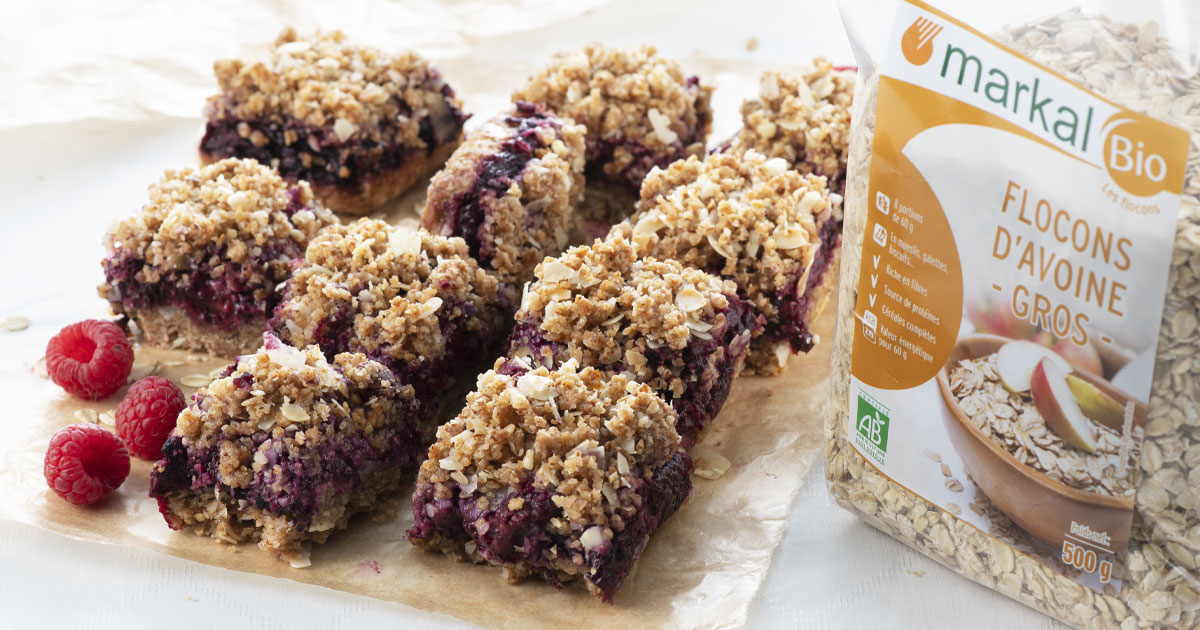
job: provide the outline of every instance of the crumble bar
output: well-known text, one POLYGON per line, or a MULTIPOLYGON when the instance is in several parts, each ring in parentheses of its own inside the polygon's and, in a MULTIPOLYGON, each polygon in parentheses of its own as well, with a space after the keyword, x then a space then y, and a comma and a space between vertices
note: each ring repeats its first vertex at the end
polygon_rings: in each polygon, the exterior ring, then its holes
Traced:
POLYGON ((307 183, 288 184, 274 171, 252 160, 228 159, 204 167, 167 171, 161 181, 150 186, 148 204, 137 214, 116 224, 105 237, 109 255, 102 263, 106 280, 99 288, 100 295, 109 301, 114 313, 125 315, 139 326, 148 344, 232 356, 253 350, 259 344, 264 325, 280 297, 275 286, 288 277, 290 260, 299 256, 318 231, 337 219, 316 201, 307 183))
POLYGON ((670 260, 639 258, 632 243, 620 237, 570 249, 560 257, 545 260, 536 270, 536 280, 526 288, 509 342, 507 356, 550 367, 573 358, 583 366, 624 374, 628 379, 647 384, 672 405, 678 415, 677 429, 687 447, 698 440, 722 407, 747 352, 751 338, 762 329, 753 307, 737 295, 735 283, 670 260))
POLYGON ((612 238, 632 238, 640 255, 674 259, 685 265, 732 279, 741 294, 766 321, 764 333, 752 340, 746 364, 760 375, 782 372, 791 353, 811 350, 816 340, 809 327, 827 301, 832 288, 828 272, 840 246, 840 230, 833 216, 824 178, 797 173, 783 158, 768 158, 750 150, 744 154, 726 153, 711 155, 702 160, 693 157, 651 173, 643 185, 637 213, 626 222, 614 228, 612 238))
POLYGON ((388 368, 357 353, 339 354, 329 363, 315 345, 302 350, 283 344, 268 333, 262 348, 231 365, 222 377, 197 392, 179 417, 176 428, 163 447, 163 458, 152 467, 150 492, 171 529, 191 528, 198 534, 231 544, 257 541, 260 547, 298 567, 307 566, 308 543, 323 543, 334 530, 344 529, 353 514, 376 510, 399 491, 421 461, 423 450, 416 421, 420 412, 411 387, 398 382, 388 368))
POLYGON ((422 216, 422 226, 433 233, 464 238, 471 254, 483 267, 494 270, 506 282, 520 285, 531 277, 534 267, 545 257, 560 254, 566 246, 572 210, 583 194, 584 140, 586 128, 548 112, 541 106, 518 100, 512 111, 496 116, 471 133, 431 182, 422 216))
POLYGON ((330 358, 341 352, 360 352, 390 368, 403 384, 414 386, 416 396, 432 411, 458 378, 483 356, 494 356, 504 338, 515 299, 490 272, 481 269, 468 254, 466 242, 459 238, 449 238, 392 226, 379 220, 361 219, 350 225, 332 226, 312 241, 301 260, 297 261, 269 327, 282 340, 295 346, 318 345, 330 358))
POLYGON ((609 48, 593 43, 574 53, 557 53, 551 65, 529 79, 512 98, 543 104, 560 116, 569 118, 586 126, 586 190, 584 204, 576 214, 586 243, 603 234, 609 226, 632 213, 642 179, 654 166, 662 166, 691 155, 703 155, 712 120, 710 101, 712 88, 701 84, 697 77, 685 75, 677 62, 659 57, 655 48, 649 46, 609 48))
POLYGON ((826 177, 835 213, 840 221, 842 200, 845 190, 850 127, 850 108, 855 82, 855 71, 835 69, 830 62, 822 58, 814 58, 814 69, 799 76, 769 71, 761 75, 758 99, 746 99, 741 108, 743 127, 738 134, 717 151, 739 153, 752 150, 770 157, 787 159, 789 166, 805 174, 814 174, 826 177))
POLYGON ((267 61, 219 60, 213 66, 221 92, 209 98, 205 111, 207 126, 199 149, 204 162, 232 156, 252 157, 275 168, 289 181, 308 180, 316 194, 329 208, 344 214, 366 215, 441 166, 461 140, 464 115, 452 89, 429 63, 414 52, 391 54, 349 43, 339 30, 301 38, 289 27, 275 40, 267 61))
POLYGON ((660 527, 691 493, 691 462, 675 430, 675 412, 649 386, 569 361, 551 371, 542 365, 532 370, 518 360, 499 359, 494 370, 482 374, 462 413, 442 426, 420 469, 413 501, 414 523, 407 536, 416 545, 464 560, 499 566, 510 582, 534 574, 559 587, 580 578, 592 594, 608 603, 631 571, 653 531, 660 527))

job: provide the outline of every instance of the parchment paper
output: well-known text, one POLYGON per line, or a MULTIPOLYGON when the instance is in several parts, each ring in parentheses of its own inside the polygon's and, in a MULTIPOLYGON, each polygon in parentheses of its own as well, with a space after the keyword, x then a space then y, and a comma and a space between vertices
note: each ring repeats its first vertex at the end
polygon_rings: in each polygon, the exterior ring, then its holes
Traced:
MULTIPOLYGON (((720 480, 695 479, 695 495, 653 536, 644 556, 609 607, 576 588, 559 591, 534 580, 507 586, 495 568, 458 563, 439 554, 417 552, 402 536, 412 519, 406 508, 379 522, 363 517, 313 551, 311 568, 296 570, 250 545, 233 547, 167 528, 147 494, 149 463, 135 459, 130 477, 114 497, 91 509, 71 506, 48 491, 40 469, 47 442, 57 428, 77 421, 76 410, 112 411, 124 391, 96 404, 75 400, 35 373, 32 364, 58 325, 104 314, 104 302, 76 289, 100 283, 100 249, 78 248, 74 242, 97 243, 107 218, 128 215, 143 201, 146 179, 132 189, 87 191, 88 217, 67 225, 70 254, 39 262, 34 280, 24 278, 8 263, 3 294, 13 297, 0 314, 42 314, 27 331, 0 332, 5 358, 0 371, 0 395, 14 412, 0 432, 0 516, 87 541, 142 547, 203 563, 310 583, 444 613, 487 627, 518 628, 725 628, 741 626, 781 538, 789 506, 821 446, 821 415, 829 361, 829 343, 795 359, 783 378, 741 377, 703 446, 731 459, 732 467, 720 480)), ((97 147, 111 141, 129 151, 160 152, 161 128, 180 116, 194 117, 214 87, 209 69, 212 58, 245 50, 249 42, 269 41, 284 24, 341 26, 351 34, 384 46, 394 31, 435 59, 479 123, 504 105, 510 91, 554 50, 577 47, 589 39, 621 44, 650 42, 681 60, 687 70, 717 85, 715 143, 737 129, 739 101, 755 91, 760 70, 804 64, 803 56, 787 64, 742 55, 745 39, 735 26, 725 27, 731 38, 709 45, 719 25, 709 25, 705 38, 685 37, 664 25, 669 19, 696 15, 712 3, 667 2, 644 7, 633 2, 554 4, 547 2, 415 4, 384 8, 373 2, 348 3, 338 12, 276 3, 216 3, 203 15, 180 15, 177 20, 214 28, 207 41, 195 30, 147 14, 121 21, 119 14, 145 4, 127 0, 106 16, 73 16, 55 27, 76 38, 71 47, 36 59, 37 76, 0 64, 0 77, 22 77, 30 83, 20 96, 43 104, 0 101, 0 129, 13 128, 7 139, 69 138, 81 123, 36 128, 29 125, 90 119, 142 121, 111 132, 121 139, 86 136, 97 147), (81 66, 80 48, 102 37, 106 56, 81 66), (142 41, 123 40, 132 25, 167 25, 142 41), (220 30, 222 8, 252 18, 235 29, 220 30)), ((144 370, 156 361, 185 361, 161 372, 175 380, 225 364, 220 358, 190 362, 185 354, 139 348, 135 370, 144 370)), ((412 224, 423 193, 415 192, 392 204, 381 216, 395 222, 412 224)), ((64 227, 30 214, 13 214, 18 224, 2 238, 19 238, 23 222, 40 237, 64 227)), ((35 36, 17 25, 0 42, 0 59, 12 60, 10 45, 35 36)), ((169 149, 183 161, 160 164, 164 169, 194 162, 194 144, 169 149)), ((823 339, 832 340, 832 304, 815 328, 823 339)), ((88 169, 89 159, 68 154, 60 163, 88 169)), ((107 155, 104 160, 120 163, 122 155, 107 155)))

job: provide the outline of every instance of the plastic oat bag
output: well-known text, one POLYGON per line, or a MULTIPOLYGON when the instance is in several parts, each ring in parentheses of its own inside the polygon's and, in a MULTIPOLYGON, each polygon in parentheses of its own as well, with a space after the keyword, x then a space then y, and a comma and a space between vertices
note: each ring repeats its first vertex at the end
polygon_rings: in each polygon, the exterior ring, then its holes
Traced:
POLYGON ((842 0, 843 16, 861 67, 853 109, 838 327, 827 425, 826 477, 835 500, 891 535, 970 578, 1076 626, 1106 628, 1200 626, 1200 262, 1200 6, 1193 2, 1039 2, 1016 8, 992 3, 842 0))

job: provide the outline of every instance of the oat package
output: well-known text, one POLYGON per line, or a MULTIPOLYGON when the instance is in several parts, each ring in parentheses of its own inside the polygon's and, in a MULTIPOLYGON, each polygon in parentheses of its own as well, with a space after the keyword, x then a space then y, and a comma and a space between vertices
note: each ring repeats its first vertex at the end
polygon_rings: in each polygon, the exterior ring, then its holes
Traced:
POLYGON ((995 3, 842 0, 842 13, 860 65, 852 118, 839 315, 826 433, 828 487, 838 502, 876 526, 963 575, 1079 628, 1194 628, 1200 625, 1200 283, 1200 4, 1179 0, 1011 3, 1025 7, 988 6, 995 3))

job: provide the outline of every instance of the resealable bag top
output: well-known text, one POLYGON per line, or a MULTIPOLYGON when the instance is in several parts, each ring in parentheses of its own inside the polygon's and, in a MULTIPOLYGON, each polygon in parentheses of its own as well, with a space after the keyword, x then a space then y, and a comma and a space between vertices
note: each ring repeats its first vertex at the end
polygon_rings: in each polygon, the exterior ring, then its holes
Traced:
POLYGON ((1182 2, 1042 2, 1022 8, 945 2, 842 0, 843 17, 860 66, 853 110, 839 313, 827 431, 827 478, 835 500, 878 527, 964 575, 1078 627, 1195 627, 1200 620, 1200 297, 1200 41, 1200 7, 1182 2))

